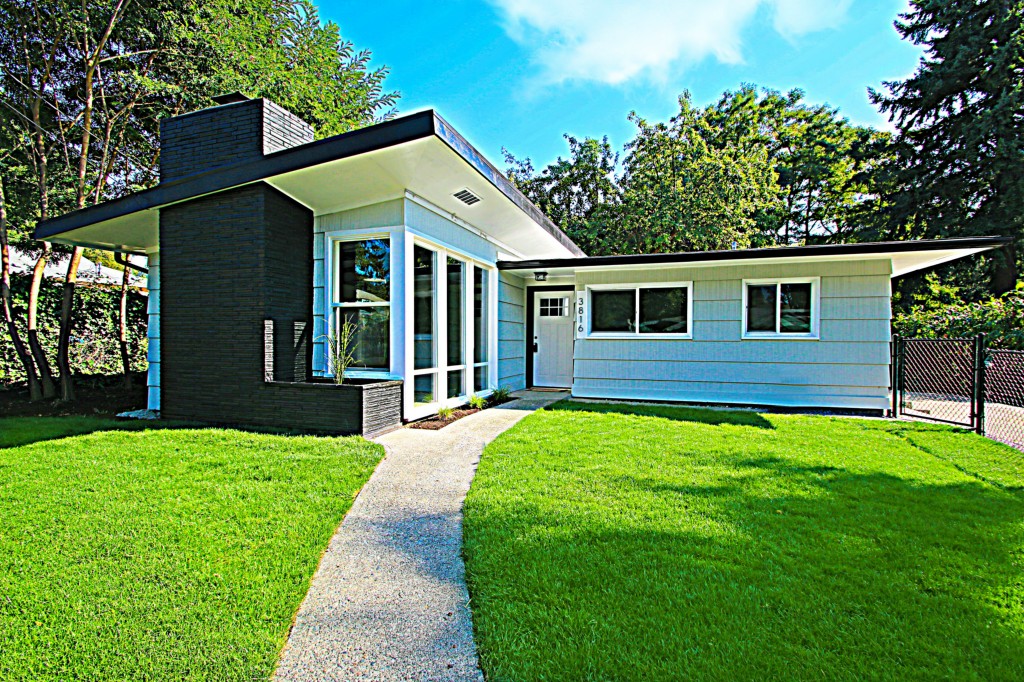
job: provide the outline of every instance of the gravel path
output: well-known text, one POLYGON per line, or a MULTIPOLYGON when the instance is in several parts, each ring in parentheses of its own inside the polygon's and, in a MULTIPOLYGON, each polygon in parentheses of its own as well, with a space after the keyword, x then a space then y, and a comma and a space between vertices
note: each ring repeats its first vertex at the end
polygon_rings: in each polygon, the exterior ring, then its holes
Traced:
POLYGON ((563 393, 521 391, 518 400, 465 417, 439 431, 400 429, 376 440, 386 447, 387 455, 366 484, 329 545, 298 614, 274 677, 281 681, 350 680, 482 680, 475 649, 461 549, 463 503, 484 446, 529 413, 567 396, 563 393))

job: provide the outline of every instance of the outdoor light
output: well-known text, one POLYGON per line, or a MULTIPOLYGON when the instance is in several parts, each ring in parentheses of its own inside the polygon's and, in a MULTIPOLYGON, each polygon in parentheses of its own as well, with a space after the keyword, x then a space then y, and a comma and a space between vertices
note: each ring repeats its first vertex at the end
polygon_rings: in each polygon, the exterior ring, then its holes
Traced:
POLYGON ((547 280, 548 273, 543 271, 539 271, 534 273, 536 281, 542 282, 547 280))

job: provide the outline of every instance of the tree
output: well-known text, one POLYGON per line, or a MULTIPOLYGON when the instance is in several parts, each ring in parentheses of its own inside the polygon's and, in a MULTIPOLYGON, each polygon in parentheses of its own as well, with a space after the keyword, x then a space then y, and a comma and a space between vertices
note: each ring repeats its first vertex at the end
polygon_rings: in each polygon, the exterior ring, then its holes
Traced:
MULTIPOLYGON (((893 195, 875 234, 892 237, 943 237, 997 234, 1013 235, 1019 248, 1024 237, 1024 87, 1024 3, 1020 0, 975 0, 971 2, 911 0, 910 9, 894 24, 904 38, 926 49, 915 73, 904 81, 885 82, 883 91, 871 91, 871 98, 897 127, 893 161, 885 170, 893 195)), ((1007 277, 1007 286, 1012 286, 1013 277, 1007 277)))
MULTIPOLYGON (((341 40, 336 24, 323 24, 309 0, 161 0, 143 3, 130 0, 100 0, 84 4, 58 0, 15 0, 0 7, 0 103, 0 122, 14 130, 20 152, 36 181, 32 214, 17 219, 21 238, 39 220, 150 186, 158 180, 160 119, 212 104, 210 96, 239 88, 254 96, 271 96, 314 123, 318 136, 340 132, 390 116, 398 94, 382 92, 387 69, 368 70, 369 53, 354 51, 351 44, 341 40)), ((69 254, 57 357, 63 399, 74 398, 69 358, 75 283, 82 250, 75 248, 69 254)), ((50 246, 44 243, 37 266, 29 308, 29 340, 34 361, 45 383, 50 374, 47 358, 34 339, 35 307, 50 246)))

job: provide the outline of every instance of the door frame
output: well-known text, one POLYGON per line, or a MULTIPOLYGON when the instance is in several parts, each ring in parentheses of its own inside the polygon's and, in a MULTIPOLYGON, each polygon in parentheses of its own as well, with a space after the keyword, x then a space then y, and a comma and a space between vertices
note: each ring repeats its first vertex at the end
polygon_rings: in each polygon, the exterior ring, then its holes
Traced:
POLYGON ((525 346, 526 368, 526 385, 527 389, 534 387, 533 376, 534 355, 532 347, 534 332, 534 292, 543 292, 565 291, 570 292, 570 312, 574 309, 574 299, 575 285, 569 284, 557 284, 553 285, 526 286, 526 331, 525 346))

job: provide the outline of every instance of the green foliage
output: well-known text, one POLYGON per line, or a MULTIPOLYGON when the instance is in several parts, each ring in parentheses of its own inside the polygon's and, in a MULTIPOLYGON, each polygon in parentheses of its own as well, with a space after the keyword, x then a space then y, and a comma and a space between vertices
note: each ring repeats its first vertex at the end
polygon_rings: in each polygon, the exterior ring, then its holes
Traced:
POLYGON ((688 92, 679 97, 679 112, 666 123, 651 122, 631 113, 638 132, 626 145, 622 166, 606 138, 580 140, 566 135, 571 153, 537 172, 529 159, 521 160, 506 151, 509 176, 514 183, 591 255, 740 248, 810 241, 835 241, 850 238, 865 202, 872 198, 872 172, 887 136, 871 129, 853 126, 829 106, 803 104, 803 93, 796 89, 786 94, 745 86, 736 92, 726 92, 718 102, 703 108, 694 107, 688 92))
POLYGON ((343 384, 347 369, 355 362, 355 353, 358 347, 357 334, 360 327, 346 316, 340 316, 336 334, 328 335, 321 337, 325 340, 328 350, 327 358, 330 370, 336 384, 343 384))
POLYGON ((501 386, 496 388, 492 389, 489 399, 491 404, 500 404, 509 401, 511 398, 511 389, 507 386, 501 386))
POLYGON ((440 407, 437 412, 437 416, 440 420, 446 421, 452 418, 454 414, 455 410, 453 407, 440 407))
MULTIPOLYGON (((118 305, 120 293, 117 287, 78 286, 76 295, 77 303, 72 325, 70 357, 72 372, 86 374, 118 374, 122 372, 118 335, 118 305)), ((129 289, 127 330, 132 372, 146 370, 147 337, 147 297, 129 289)), ((61 295, 60 284, 52 280, 44 280, 40 290, 39 317, 40 340, 49 357, 53 357, 56 351, 61 295)), ((0 384, 25 381, 23 368, 15 353, 10 339, 5 330, 0 336, 0 384)), ((24 325, 30 279, 28 275, 12 275, 12 289, 15 318, 24 339, 26 330, 24 325)))
POLYGON ((474 395, 469 398, 468 404, 471 408, 481 410, 487 408, 487 400, 481 396, 474 395))
POLYGON ((359 438, 324 438, 258 434, 219 429, 189 430, 89 418, 0 419, 0 582, 0 678, 44 680, 266 680, 272 676, 280 650, 329 539, 384 453, 382 447, 359 438))
MULTIPOLYGON (((1024 3, 1019 0, 977 0, 973 2, 914 0, 895 26, 904 38, 926 50, 916 72, 905 80, 886 83, 884 92, 872 92, 872 100, 890 116, 898 131, 894 147, 895 155, 887 170, 888 200, 878 234, 898 238, 941 237, 999 234, 1016 237, 1019 252, 1024 255, 1024 128, 1021 124, 1024 99, 1024 3)), ((960 270, 958 279, 965 282, 986 279, 990 273, 960 270)))
POLYGON ((587 405, 569 402, 532 414, 486 447, 465 504, 464 550, 476 641, 486 679, 517 680, 576 679, 659 680, 695 680, 946 679, 1018 679, 1024 667, 1024 592, 1019 563, 1024 546, 1024 455, 1001 444, 952 428, 885 421, 644 406, 587 405))
POLYGON ((1024 282, 1019 283, 1016 289, 1001 296, 994 296, 978 302, 964 303, 956 293, 956 289, 946 286, 937 286, 937 280, 933 279, 931 293, 918 295, 917 304, 907 312, 897 314, 893 321, 893 332, 909 338, 968 338, 983 332, 987 337, 989 347, 1018 350, 1024 350, 1024 282))

